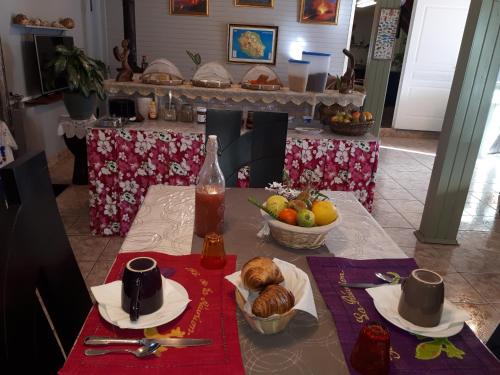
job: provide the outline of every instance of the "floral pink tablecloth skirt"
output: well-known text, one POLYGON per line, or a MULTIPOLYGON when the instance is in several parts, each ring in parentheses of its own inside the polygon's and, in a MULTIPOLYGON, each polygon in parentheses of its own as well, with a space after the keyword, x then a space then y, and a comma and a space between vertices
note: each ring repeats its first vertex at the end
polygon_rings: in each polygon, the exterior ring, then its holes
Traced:
MULTIPOLYGON (((89 171, 90 209, 90 224, 92 233, 102 235, 126 235, 139 208, 147 192, 149 186, 158 184, 179 185, 193 185, 204 160, 203 148, 205 134, 197 133, 181 133, 169 131, 144 131, 132 129, 101 129, 93 128, 88 131, 87 140, 89 171)), ((295 187, 299 187, 307 180, 314 180, 320 189, 343 191, 352 191, 369 212, 373 203, 376 170, 377 170, 379 146, 378 141, 346 140, 325 137, 321 139, 310 139, 288 138, 286 146, 285 168, 295 187)), ((243 169, 238 176, 239 187, 248 187, 248 170, 243 169)))

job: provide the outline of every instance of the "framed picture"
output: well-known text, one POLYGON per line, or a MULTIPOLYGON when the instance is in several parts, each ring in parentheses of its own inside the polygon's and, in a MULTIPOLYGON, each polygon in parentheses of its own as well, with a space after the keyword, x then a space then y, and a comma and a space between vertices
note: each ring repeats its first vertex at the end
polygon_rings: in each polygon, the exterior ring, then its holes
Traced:
POLYGON ((300 12, 299 21, 305 23, 311 23, 322 24, 337 25, 338 20, 338 16, 340 4, 340 0, 301 0, 301 5, 300 12))
POLYGON ((247 63, 270 64, 275 65, 276 61, 276 56, 278 36, 278 26, 249 25, 229 24, 228 29, 228 61, 234 63, 247 63))
POLYGON ((380 14, 373 53, 373 58, 379 60, 392 60, 396 36, 398 30, 400 13, 400 9, 390 8, 381 8, 380 14))
POLYGON ((209 0, 169 0, 169 7, 171 15, 177 15, 200 16, 209 16, 209 0))
POLYGON ((273 8, 274 6, 274 0, 234 0, 234 2, 235 6, 240 7, 254 7, 273 8))

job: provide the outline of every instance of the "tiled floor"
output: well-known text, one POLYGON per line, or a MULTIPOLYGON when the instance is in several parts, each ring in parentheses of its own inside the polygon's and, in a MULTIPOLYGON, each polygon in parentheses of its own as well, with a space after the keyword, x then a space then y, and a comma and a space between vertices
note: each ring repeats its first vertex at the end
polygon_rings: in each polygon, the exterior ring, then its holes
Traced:
MULTIPOLYGON (((467 310, 473 318, 469 323, 483 341, 487 340, 500 320, 500 217, 496 214, 500 187, 500 155, 488 157, 478 161, 459 233, 460 246, 439 246, 419 243, 412 233, 419 226, 438 141, 430 139, 392 138, 383 138, 373 215, 400 247, 410 256, 415 257, 420 266, 435 270, 444 276, 447 286, 446 293, 448 299, 467 310)), ((88 285, 96 285, 103 281, 122 242, 122 238, 108 238, 91 236, 88 227, 88 193, 86 187, 71 186, 58 197, 57 201, 76 257, 88 285)), ((52 178, 59 183, 69 182, 71 170, 70 159, 53 167, 52 178)))

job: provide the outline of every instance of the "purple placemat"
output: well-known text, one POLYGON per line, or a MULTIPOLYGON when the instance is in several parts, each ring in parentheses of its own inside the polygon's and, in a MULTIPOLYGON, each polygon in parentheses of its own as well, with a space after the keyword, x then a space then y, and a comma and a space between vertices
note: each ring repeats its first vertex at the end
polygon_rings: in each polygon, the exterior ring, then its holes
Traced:
POLYGON ((447 351, 441 351, 440 355, 433 349, 441 348, 441 344, 428 338, 419 338, 393 325, 382 317, 376 310, 372 299, 364 289, 345 288, 338 285, 339 282, 365 282, 376 283, 381 282, 374 276, 374 272, 395 272, 404 277, 408 276, 412 269, 419 268, 413 259, 352 260, 343 258, 317 257, 307 257, 309 266, 324 300, 328 307, 335 322, 339 338, 347 364, 352 374, 357 373, 350 365, 349 358, 361 328, 369 320, 379 321, 389 330, 391 339, 391 374, 416 374, 420 375, 431 374, 458 374, 462 375, 493 374, 500 374, 500 363, 486 348, 474 334, 466 324, 459 334, 448 339, 454 346, 450 359, 447 351), (430 344, 419 346, 427 354, 434 353, 435 359, 423 360, 415 358, 417 345, 427 342, 430 344), (461 359, 452 357, 457 353, 454 348, 464 352, 461 359))

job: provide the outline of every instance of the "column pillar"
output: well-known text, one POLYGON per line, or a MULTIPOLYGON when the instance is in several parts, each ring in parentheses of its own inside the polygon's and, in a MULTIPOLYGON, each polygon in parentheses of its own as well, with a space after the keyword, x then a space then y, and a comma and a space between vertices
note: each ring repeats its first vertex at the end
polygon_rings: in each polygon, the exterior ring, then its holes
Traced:
POLYGON ((500 0, 471 0, 471 3, 444 121, 434 167, 432 174, 420 228, 415 234, 420 241, 429 243, 456 244, 456 239, 485 127, 500 66, 500 0))
POLYGON ((380 129, 389 77, 391 68, 392 60, 373 60, 373 51, 375 43, 380 12, 381 8, 392 8, 401 9, 401 0, 378 0, 375 10, 369 49, 365 79, 366 96, 364 109, 371 112, 374 116, 375 122, 372 131, 374 135, 378 136, 380 129))

